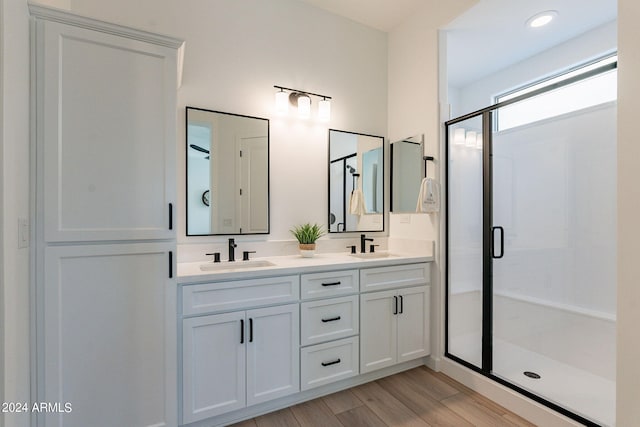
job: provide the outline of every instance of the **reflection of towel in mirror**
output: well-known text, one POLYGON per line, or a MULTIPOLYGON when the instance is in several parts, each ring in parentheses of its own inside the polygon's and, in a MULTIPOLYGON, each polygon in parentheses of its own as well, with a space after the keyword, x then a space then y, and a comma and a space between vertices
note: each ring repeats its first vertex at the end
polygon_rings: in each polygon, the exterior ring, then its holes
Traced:
POLYGON ((418 198, 416 209, 416 212, 424 212, 429 213, 438 212, 440 208, 440 184, 435 180, 431 178, 424 178, 421 183, 418 198))
POLYGON ((366 214, 363 194, 360 189, 356 189, 351 192, 350 200, 349 213, 353 215, 358 215, 358 216, 366 214))

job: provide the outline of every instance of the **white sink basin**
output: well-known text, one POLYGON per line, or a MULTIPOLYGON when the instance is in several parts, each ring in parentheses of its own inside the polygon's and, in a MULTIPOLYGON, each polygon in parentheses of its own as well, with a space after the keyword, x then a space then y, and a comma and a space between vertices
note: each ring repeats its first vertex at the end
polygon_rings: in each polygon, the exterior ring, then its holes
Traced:
POLYGON ((231 271, 247 269, 252 268, 258 268, 276 266, 272 262, 265 260, 252 260, 248 261, 244 261, 226 262, 214 263, 212 262, 201 264, 199 268, 203 271, 231 271))
POLYGON ((349 254, 350 256, 358 258, 367 259, 375 259, 392 257, 396 255, 394 255, 387 252, 372 252, 374 253, 368 252, 370 253, 361 253, 349 254))

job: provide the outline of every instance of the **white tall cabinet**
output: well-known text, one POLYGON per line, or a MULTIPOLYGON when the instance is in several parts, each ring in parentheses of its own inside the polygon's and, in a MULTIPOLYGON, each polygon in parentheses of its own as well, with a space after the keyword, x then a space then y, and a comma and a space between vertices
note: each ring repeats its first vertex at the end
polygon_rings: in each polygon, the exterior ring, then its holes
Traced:
POLYGON ((177 426, 176 365, 175 225, 174 208, 176 200, 175 179, 177 63, 182 41, 73 15, 53 9, 31 5, 34 86, 32 187, 34 192, 35 247, 34 258, 37 401, 69 403, 71 410, 37 414, 37 425, 69 427, 95 425, 144 426, 177 426))

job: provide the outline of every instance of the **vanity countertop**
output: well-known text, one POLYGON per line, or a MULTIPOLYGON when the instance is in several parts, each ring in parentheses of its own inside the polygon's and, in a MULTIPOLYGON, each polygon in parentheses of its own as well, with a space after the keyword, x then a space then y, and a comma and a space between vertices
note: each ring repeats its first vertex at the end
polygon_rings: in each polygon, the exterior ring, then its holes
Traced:
MULTIPOLYGON (((207 261, 178 263, 178 282, 183 284, 233 280, 255 277, 264 277, 338 270, 398 265, 434 261, 433 254, 418 255, 394 253, 386 257, 362 258, 345 253, 321 253, 309 258, 304 258, 299 255, 285 256, 277 256, 251 259, 258 262, 264 261, 273 264, 268 266, 244 267, 240 266, 243 261, 234 262, 240 268, 226 268, 215 271, 202 271, 200 266, 207 263, 207 261)), ((223 261, 222 264, 230 264, 223 261)))

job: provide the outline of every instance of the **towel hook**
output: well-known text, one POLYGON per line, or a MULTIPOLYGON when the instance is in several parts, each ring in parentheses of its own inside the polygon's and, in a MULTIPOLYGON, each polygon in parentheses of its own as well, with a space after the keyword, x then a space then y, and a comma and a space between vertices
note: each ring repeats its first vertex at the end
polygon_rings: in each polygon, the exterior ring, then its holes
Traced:
POLYGON ((432 156, 423 156, 424 164, 424 176, 426 179, 428 175, 427 172, 427 161, 431 161, 435 163, 435 158, 432 156))

